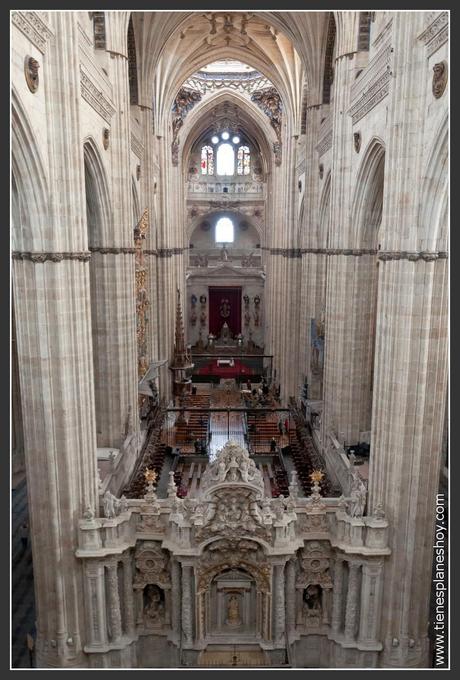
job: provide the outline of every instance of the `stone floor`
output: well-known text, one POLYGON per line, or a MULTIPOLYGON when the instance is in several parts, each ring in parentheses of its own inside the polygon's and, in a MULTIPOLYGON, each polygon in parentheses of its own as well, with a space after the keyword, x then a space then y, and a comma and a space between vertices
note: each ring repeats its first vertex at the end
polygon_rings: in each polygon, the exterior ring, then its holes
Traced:
POLYGON ((11 667, 16 668, 30 668, 30 662, 26 639, 27 633, 35 637, 35 610, 32 559, 30 540, 25 551, 23 553, 19 532, 19 528, 23 522, 28 522, 28 510, 26 482, 24 478, 12 489, 12 526, 11 547, 12 569, 11 579, 12 593, 11 607, 12 613, 12 626, 11 630, 12 638, 11 667))

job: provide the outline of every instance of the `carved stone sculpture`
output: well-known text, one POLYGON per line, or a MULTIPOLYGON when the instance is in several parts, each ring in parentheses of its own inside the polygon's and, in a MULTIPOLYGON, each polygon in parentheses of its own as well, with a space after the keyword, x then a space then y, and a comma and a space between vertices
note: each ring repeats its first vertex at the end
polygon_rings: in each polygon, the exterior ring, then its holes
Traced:
POLYGON ((234 594, 229 597, 227 605, 227 618, 226 622, 228 626, 235 627, 240 627, 242 623, 240 615, 240 608, 239 599, 237 595, 234 594))
POLYGON ((39 83, 39 79, 38 70, 40 66, 37 60, 30 56, 26 56, 24 65, 24 69, 25 77, 29 90, 34 93, 38 90, 39 83))
POLYGON ((433 66, 433 70, 432 91, 435 98, 440 98, 443 94, 446 88, 447 83, 448 79, 448 66, 446 60, 441 62, 437 63, 433 66))

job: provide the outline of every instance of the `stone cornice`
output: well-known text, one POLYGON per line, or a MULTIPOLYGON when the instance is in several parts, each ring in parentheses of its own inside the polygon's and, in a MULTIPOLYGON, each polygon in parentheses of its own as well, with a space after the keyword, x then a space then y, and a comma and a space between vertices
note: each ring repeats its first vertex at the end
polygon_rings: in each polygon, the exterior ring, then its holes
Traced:
POLYGON ((380 51, 371 61, 362 74, 352 86, 352 105, 347 113, 352 116, 353 126, 360 120, 381 101, 388 95, 390 80, 392 75, 391 66, 391 55, 394 49, 389 45, 380 50, 380 51))
POLYGON ((43 55, 46 50, 47 42, 54 34, 37 11, 13 11, 11 21, 32 43, 43 55))
POLYGON ((321 139, 316 147, 316 149, 320 157, 329 150, 332 146, 332 127, 326 133, 324 137, 321 139))
POLYGON ((60 262, 64 260, 75 260, 85 262, 89 261, 91 257, 91 252, 86 251, 76 252, 26 252, 12 251, 12 259, 19 260, 27 260, 36 263, 43 263, 48 261, 53 262, 60 262))
POLYGON ((131 149, 140 160, 142 159, 144 152, 144 146, 140 140, 131 132, 131 149))
POLYGON ((134 247, 107 247, 101 246, 99 247, 90 247, 89 250, 96 253, 103 254, 135 254, 136 250, 134 247))
POLYGON ((85 71, 81 64, 80 66, 81 97, 108 123, 110 123, 110 121, 115 112, 115 108, 102 91, 101 92, 85 71))
POLYGON ((158 257, 171 257, 174 255, 178 255, 183 254, 183 253, 185 249, 176 247, 177 248, 159 248, 157 249, 157 253, 158 257))
POLYGON ((442 11, 428 27, 418 38, 421 41, 425 44, 427 59, 438 50, 438 48, 448 40, 448 23, 449 17, 447 11, 442 11))
POLYGON ((378 254, 378 259, 383 261, 396 260, 406 260, 415 262, 420 260, 428 262, 437 260, 438 259, 448 259, 448 253, 444 251, 440 251, 436 252, 432 251, 380 251, 378 254))
POLYGON ((358 257, 364 255, 377 255, 378 259, 383 261, 394 260, 402 260, 417 261, 421 260, 426 261, 433 261, 439 259, 446 259, 449 255, 444 251, 435 252, 431 251, 378 251, 375 249, 355 249, 333 248, 309 248, 295 249, 269 248, 263 247, 262 250, 267 250, 270 254, 293 258, 301 257, 304 254, 310 254, 332 256, 351 256, 358 257))

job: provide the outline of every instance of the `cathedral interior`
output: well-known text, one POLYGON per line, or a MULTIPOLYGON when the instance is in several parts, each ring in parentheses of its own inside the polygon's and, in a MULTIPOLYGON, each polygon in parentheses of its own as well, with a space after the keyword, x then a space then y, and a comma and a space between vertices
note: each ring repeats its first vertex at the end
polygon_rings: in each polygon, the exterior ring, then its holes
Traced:
POLYGON ((11 11, 11 134, 12 612, 12 666, 44 668, 431 668, 437 664, 433 620, 441 621, 441 606, 432 582, 445 579, 442 560, 434 561, 435 521, 448 487, 448 11, 26 11, 11 11))

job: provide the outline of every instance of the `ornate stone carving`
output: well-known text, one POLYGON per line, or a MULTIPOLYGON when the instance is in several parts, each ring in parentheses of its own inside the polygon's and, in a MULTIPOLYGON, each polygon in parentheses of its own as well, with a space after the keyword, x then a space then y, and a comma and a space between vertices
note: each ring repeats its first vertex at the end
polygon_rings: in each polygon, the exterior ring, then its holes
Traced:
POLYGON ((40 67, 39 62, 35 59, 29 55, 25 57, 24 67, 24 71, 26 82, 30 91, 34 93, 38 90, 39 84, 39 76, 38 71, 40 67))
POLYGON ((392 74, 391 67, 391 56, 393 51, 392 47, 388 45, 381 50, 372 60, 353 85, 352 90, 352 104, 348 112, 352 116, 353 126, 387 96, 389 91, 389 85, 392 74))
POLYGON ((90 251, 105 255, 108 254, 135 254, 136 249, 131 247, 90 247, 90 251))
POLYGON ((316 584, 325 589, 332 588, 332 579, 330 573, 330 564, 331 552, 330 545, 324 541, 308 541, 303 549, 299 552, 299 565, 300 569, 297 578, 297 585, 307 588, 311 584, 316 584))
POLYGON ((104 94, 94 83, 80 64, 80 72, 81 94, 82 97, 108 124, 115 112, 115 109, 113 105, 104 94))
POLYGON ((326 153, 330 149, 332 145, 332 129, 330 129, 326 132, 325 136, 321 138, 316 148, 320 157, 326 153))
POLYGON ((202 97, 199 92, 182 87, 177 94, 173 104, 172 110, 173 116, 172 123, 173 143, 177 141, 179 131, 183 125, 187 113, 194 107, 196 103, 200 101, 202 97))
POLYGON ((85 262, 89 261, 91 257, 91 252, 63 252, 59 253, 55 252, 26 252, 12 251, 12 259, 21 260, 28 260, 37 263, 42 263, 50 261, 53 262, 60 262, 64 260, 75 260, 85 262))
POLYGON ((53 35, 53 33, 49 27, 40 16, 40 13, 36 11, 14 11, 12 14, 12 22, 32 43, 43 55, 46 50, 47 42, 53 35))
POLYGON ((124 495, 119 499, 112 494, 108 489, 104 495, 103 499, 103 503, 104 517, 108 519, 112 519, 122 513, 127 511, 128 509, 127 499, 124 495))
POLYGON ((103 147, 106 151, 108 149, 109 145, 110 135, 110 131, 108 128, 104 128, 103 130, 102 139, 103 147))
POLYGON ((448 67, 447 63, 444 59, 442 62, 436 63, 433 67, 433 71, 432 90, 433 94, 436 99, 440 98, 443 94, 446 88, 448 80, 448 67))
POLYGON ((144 262, 144 247, 149 224, 149 213, 146 208, 134 230, 135 254, 135 273, 137 325, 136 329, 137 339, 138 361, 138 374, 140 379, 144 375, 148 367, 147 358, 148 354, 147 337, 148 318, 147 314, 150 303, 148 296, 148 285, 147 280, 148 274, 148 270, 144 262))
POLYGON ((256 467, 254 461, 249 456, 248 452, 241 447, 234 441, 229 441, 217 454, 216 458, 207 468, 203 475, 201 487, 203 491, 225 482, 249 484, 254 487, 263 495, 264 486, 262 476, 260 472, 256 467))
POLYGON ((140 140, 135 136, 133 132, 131 132, 131 149, 140 160, 143 158, 144 152, 144 146, 140 140))
POLYGON ((138 547, 135 554, 135 563, 136 569, 135 584, 144 586, 147 584, 155 584, 164 587, 170 584, 169 556, 166 550, 162 550, 160 542, 150 541, 144 541, 138 547))
POLYGON ((276 166, 280 166, 282 161, 282 146, 281 142, 277 142, 273 143, 273 150, 275 158, 275 164, 276 166))
POLYGON ((358 132, 353 133, 354 147, 356 152, 359 153, 361 145, 361 134, 358 130, 358 132))
POLYGON ((319 175, 320 179, 323 179, 324 170, 324 166, 323 164, 319 164, 319 175))
POLYGON ((144 589, 144 620, 146 627, 153 627, 162 626, 165 622, 165 597, 163 589, 154 584, 148 584, 144 589))
POLYGON ((423 33, 418 37, 426 46, 426 56, 428 58, 438 50, 440 46, 448 41, 448 21, 449 19, 447 11, 444 11, 439 14, 423 33))
POLYGON ((362 517, 364 514, 367 496, 367 489, 365 483, 360 478, 357 472, 354 470, 350 473, 352 478, 351 485, 350 499, 347 505, 347 513, 352 517, 362 517))
POLYGON ((248 572, 255 579, 259 592, 270 592, 270 575, 271 569, 260 546, 253 541, 239 538, 224 538, 209 544, 200 559, 198 567, 198 592, 206 591, 214 577, 222 571, 239 568, 248 572))
POLYGON ((279 142, 281 142, 282 110, 282 104, 280 96, 276 89, 274 87, 270 87, 263 90, 255 91, 251 96, 251 100, 269 117, 271 125, 274 129, 279 142))

